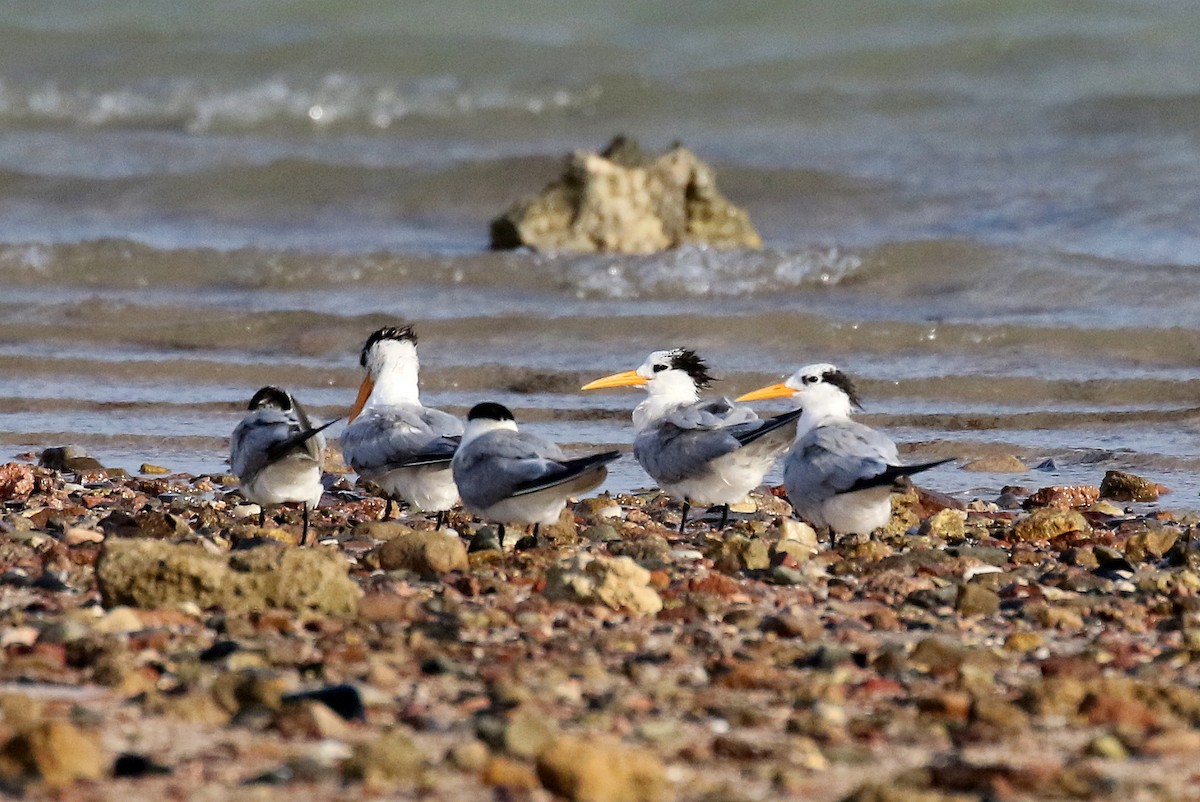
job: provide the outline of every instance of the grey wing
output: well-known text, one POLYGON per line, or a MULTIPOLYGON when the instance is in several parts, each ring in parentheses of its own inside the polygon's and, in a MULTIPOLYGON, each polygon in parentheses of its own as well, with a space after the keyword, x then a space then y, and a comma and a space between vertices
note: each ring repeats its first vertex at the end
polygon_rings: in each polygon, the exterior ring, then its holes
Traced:
POLYGON ((456 454, 453 465, 455 481, 464 500, 469 505, 482 508, 489 507, 511 496, 522 486, 562 470, 560 460, 565 457, 559 448, 532 435, 522 432, 494 431, 473 440, 456 454))
POLYGON ((230 460, 231 469, 236 476, 243 477, 252 476, 270 463, 269 452, 271 448, 285 441, 300 431, 298 424, 295 419, 278 410, 265 408, 256 411, 242 420, 235 429, 231 439, 230 460))
POLYGON ((864 425, 850 421, 815 428, 797 442, 788 455, 785 465, 784 480, 793 504, 818 503, 849 489, 858 481, 878 475, 890 466, 900 463, 896 445, 884 435, 864 425))
POLYGON ((635 438, 634 449, 635 458, 647 473, 657 481, 669 483, 680 481, 703 474, 712 460, 736 450, 740 445, 736 438, 724 428, 701 428, 683 429, 670 422, 662 422, 645 430, 635 438))
POLYGON ((347 427, 342 438, 343 456, 356 472, 369 474, 423 459, 450 459, 457 448, 463 427, 458 419, 443 411, 415 407, 395 407, 362 416, 347 427))
POLYGON ((750 407, 735 404, 727 398, 700 401, 680 407, 663 418, 664 422, 671 423, 684 430, 699 429, 714 429, 743 424, 750 424, 760 420, 758 415, 750 407))

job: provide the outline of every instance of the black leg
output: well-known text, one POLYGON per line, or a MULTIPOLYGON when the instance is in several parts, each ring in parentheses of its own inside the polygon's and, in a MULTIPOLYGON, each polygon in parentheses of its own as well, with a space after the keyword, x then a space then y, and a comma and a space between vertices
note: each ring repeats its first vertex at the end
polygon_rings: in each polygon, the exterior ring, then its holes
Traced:
POLYGON ((439 529, 439 530, 447 526, 449 518, 449 510, 438 511, 435 522, 435 528, 439 529))
POLYGON ((265 507, 260 505, 259 520, 258 526, 261 528, 265 527, 266 520, 266 516, 265 507))
POLYGON ((303 523, 302 536, 300 544, 302 546, 307 545, 310 522, 310 514, 308 505, 306 503, 302 505, 303 513, 303 523))
POLYGON ((498 541, 502 551, 505 535, 505 525, 502 523, 497 525, 498 531, 498 541))
POLYGON ((680 523, 679 524, 678 533, 682 535, 690 509, 690 503, 685 500, 682 507, 680 523))
POLYGON ((381 520, 387 521, 391 519, 393 501, 389 496, 386 500, 385 509, 381 520))
POLYGON ((534 523, 532 531, 532 536, 534 541, 535 547, 540 547, 539 533, 540 531, 540 523, 534 523))
POLYGON ((725 504, 721 505, 722 513, 719 527, 722 531, 726 528, 729 516, 729 504, 725 504))

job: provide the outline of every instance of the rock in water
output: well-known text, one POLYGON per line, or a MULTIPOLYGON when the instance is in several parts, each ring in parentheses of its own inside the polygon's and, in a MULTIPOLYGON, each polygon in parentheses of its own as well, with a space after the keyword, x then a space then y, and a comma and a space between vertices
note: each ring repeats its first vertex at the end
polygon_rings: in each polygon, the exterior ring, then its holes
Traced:
POLYGON ((537 197, 520 201, 491 223, 492 249, 510 249, 524 246, 543 251, 559 250, 588 252, 653 253, 683 245, 706 245, 717 248, 761 248, 762 242, 744 210, 733 205, 718 192, 713 169, 681 145, 675 147, 655 159, 646 158, 634 142, 617 136, 601 154, 579 151, 569 156, 563 176, 547 186, 537 197))
POLYGON ((540 754, 537 760, 537 774, 546 788, 574 802, 656 802, 665 796, 666 782, 663 767, 653 755, 643 749, 633 749, 607 737, 584 739, 563 736, 540 754))
POLYGON ((211 554, 201 546, 140 539, 128 540, 110 539, 98 560, 96 574, 104 605, 110 607, 121 604, 144 608, 166 607, 186 602, 233 611, 281 608, 300 611, 313 610, 332 615, 351 616, 356 612, 360 590, 350 578, 345 560, 339 555, 315 550, 272 545, 221 555, 211 554))
POLYGON ((1101 484, 1099 494, 1101 498, 1112 499, 1118 501, 1151 502, 1158 500, 1161 490, 1158 484, 1139 476, 1119 471, 1111 470, 1106 472, 1101 484))

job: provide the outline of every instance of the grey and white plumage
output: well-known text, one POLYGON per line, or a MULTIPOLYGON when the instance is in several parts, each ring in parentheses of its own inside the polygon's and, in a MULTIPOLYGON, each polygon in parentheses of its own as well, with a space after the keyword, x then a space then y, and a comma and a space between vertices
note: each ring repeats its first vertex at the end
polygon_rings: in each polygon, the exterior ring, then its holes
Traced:
MULTIPOLYGON (((231 438, 230 453, 231 470, 240 479, 240 493, 247 499, 263 507, 291 502, 304 504, 304 541, 307 541, 309 509, 317 507, 323 493, 321 475, 325 441, 322 431, 337 421, 314 427, 302 406, 287 392, 271 385, 258 390, 248 404, 249 413, 236 427, 231 438)), ((265 523, 265 509, 260 515, 260 523, 265 523)))
POLYGON ((452 462, 453 472, 465 508, 482 519, 502 524, 551 524, 557 521, 569 498, 599 486, 607 475, 606 465, 620 457, 620 452, 612 451, 571 459, 556 445, 527 432, 519 431, 511 412, 501 405, 485 401, 470 410, 463 440, 452 462))
POLYGON ((750 408, 724 399, 699 400, 699 393, 713 381, 704 362, 690 349, 654 351, 638 369, 601 378, 584 386, 584 390, 623 386, 642 386, 648 392, 645 400, 638 404, 632 415, 635 427, 634 454, 639 463, 664 491, 687 504, 727 505, 742 501, 760 482, 793 440, 798 410, 764 420, 750 408))
POLYGON ((381 328, 369 337, 361 351, 360 362, 367 372, 341 442, 345 461, 361 477, 379 487, 389 499, 403 500, 418 510, 443 513, 458 503, 458 495, 450 465, 463 431, 462 421, 448 413, 422 405, 419 398, 418 378, 417 337, 411 326, 381 328))
POLYGON ((866 534, 886 525, 891 519, 890 496, 901 478, 944 464, 950 459, 906 466, 901 462, 896 444, 883 433, 851 419, 853 408, 861 408, 856 389, 850 379, 834 365, 822 363, 803 367, 785 381, 742 396, 740 401, 787 396, 800 404, 802 412, 795 441, 784 461, 784 482, 790 502, 798 515, 816 527, 825 527, 838 534, 866 534))

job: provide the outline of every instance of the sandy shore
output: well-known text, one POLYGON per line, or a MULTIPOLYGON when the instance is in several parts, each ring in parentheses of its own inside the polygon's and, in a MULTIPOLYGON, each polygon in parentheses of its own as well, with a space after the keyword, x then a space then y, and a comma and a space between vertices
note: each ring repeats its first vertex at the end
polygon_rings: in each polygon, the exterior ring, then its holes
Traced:
POLYGON ((0 784, 31 799, 344 799, 347 795, 423 799, 730 800, 1193 799, 1200 779, 1199 571, 1191 517, 1129 512, 1125 500, 1100 500, 1099 486, 1052 490, 1013 489, 967 505, 917 490, 900 497, 888 531, 830 545, 788 518, 786 502, 764 493, 721 535, 705 517, 676 534, 679 509, 657 494, 584 499, 568 511, 540 549, 465 551, 478 525, 459 515, 451 523, 462 537, 434 532, 424 519, 376 523, 382 503, 342 484, 330 491, 316 521, 319 545, 300 553, 296 510, 260 530, 227 476, 77 474, 14 463, 0 467, 0 744, 0 784))

